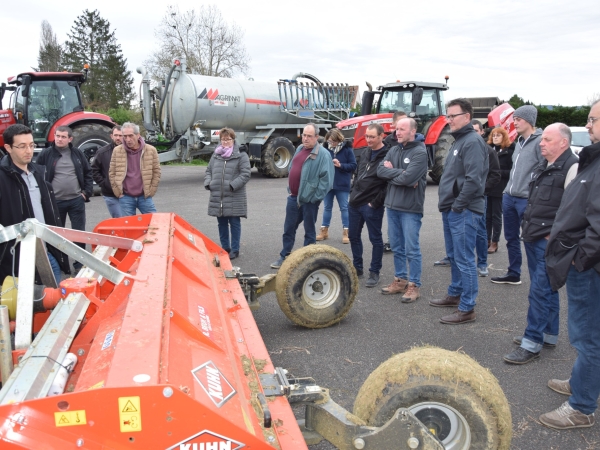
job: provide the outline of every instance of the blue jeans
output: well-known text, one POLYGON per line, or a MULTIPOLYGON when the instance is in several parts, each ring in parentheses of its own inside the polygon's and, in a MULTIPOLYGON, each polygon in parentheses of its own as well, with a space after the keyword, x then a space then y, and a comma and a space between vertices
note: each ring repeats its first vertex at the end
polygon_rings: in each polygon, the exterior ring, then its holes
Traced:
POLYGON ((465 210, 461 213, 450 211, 442 213, 445 243, 447 256, 451 263, 451 283, 448 288, 448 296, 460 296, 459 310, 464 312, 471 311, 476 305, 475 300, 478 294, 478 279, 475 258, 475 242, 481 216, 469 210, 465 210))
POLYGON ((295 240, 296 232, 300 224, 304 221, 304 228, 305 232, 304 239, 304 246, 316 243, 316 229, 315 227, 318 215, 318 211, 320 202, 314 203, 308 203, 298 206, 297 197, 289 195, 287 199, 286 210, 286 215, 284 223, 283 244, 283 248, 280 255, 283 258, 290 254, 294 246, 295 240))
POLYGON ((322 223, 322 227, 329 227, 331 222, 333 203, 334 197, 336 198, 341 212, 341 215, 343 228, 348 228, 349 226, 348 204, 349 192, 333 189, 328 192, 323 201, 324 205, 324 209, 322 223))
POLYGON ((559 313, 560 305, 558 292, 552 290, 546 269, 545 252, 548 241, 543 238, 534 242, 525 242, 525 247, 531 283, 528 297, 529 305, 527 320, 527 324, 521 346, 526 350, 536 353, 540 351, 544 342, 551 344, 557 344, 559 328, 559 313))
POLYGON ((570 380, 572 394, 569 399, 570 406, 586 414, 592 414, 597 409, 597 400, 600 394, 600 332, 600 276, 593 268, 583 272, 578 272, 572 265, 567 278, 568 314, 568 328, 571 345, 576 349, 578 355, 573 367, 570 380))
POLYGON ((521 272, 522 258, 520 235, 521 231, 521 224, 527 204, 527 199, 523 198, 515 197, 505 193, 503 194, 502 205, 504 225, 504 235, 507 242, 507 247, 509 260, 508 275, 520 277, 521 272))
POLYGON ((136 197, 125 195, 118 199, 122 210, 123 216, 130 216, 136 214, 136 207, 140 212, 141 214, 152 213, 157 212, 152 197, 145 198, 144 195, 141 195, 136 197))
POLYGON ((486 215, 487 201, 487 197, 484 197, 484 212, 479 223, 477 230, 476 246, 477 262, 477 268, 487 268, 488 246, 487 234, 486 215))
MULTIPOLYGON (((85 201, 81 195, 79 195, 75 198, 70 200, 57 200, 57 203, 61 220, 64 228, 66 225, 66 219, 68 214, 71 224, 71 228, 75 230, 85 231, 86 218, 85 201)), ((80 247, 85 250, 86 246, 86 243, 75 243, 80 247)))
POLYGON ((240 248, 241 228, 241 221, 240 217, 217 217, 220 242, 222 248, 227 251, 239 252, 240 248), (230 242, 230 229, 231 231, 231 245, 230 242))
POLYGON ((118 218, 123 216, 123 213, 121 208, 119 199, 115 197, 111 197, 105 196, 103 197, 109 212, 112 218, 118 218))
POLYGON ((48 250, 47 255, 57 284, 60 284, 62 276, 60 266, 58 262, 50 252, 48 250))
POLYGON ((422 218, 422 214, 397 211, 387 207, 388 227, 388 232, 390 240, 390 245, 394 255, 395 277, 410 281, 418 287, 421 287, 422 257, 420 247, 419 236, 422 218), (410 278, 407 269, 407 259, 410 272, 410 278))
POLYGON ((355 208, 349 205, 349 237, 353 258, 353 263, 356 269, 362 271, 363 269, 363 246, 361 236, 363 227, 366 224, 370 241, 372 245, 372 253, 369 271, 379 274, 382 267, 383 249, 382 226, 384 211, 385 210, 383 205, 376 209, 372 208, 367 204, 357 208, 355 208))

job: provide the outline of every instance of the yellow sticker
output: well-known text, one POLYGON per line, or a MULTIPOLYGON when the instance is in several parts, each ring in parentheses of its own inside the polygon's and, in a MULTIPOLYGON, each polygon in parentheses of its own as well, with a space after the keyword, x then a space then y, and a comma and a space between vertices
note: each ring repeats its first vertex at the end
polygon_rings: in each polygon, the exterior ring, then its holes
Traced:
POLYGON ((101 381, 88 388, 88 390, 96 389, 104 387, 104 380, 101 381))
POLYGON ((75 411, 56 412, 54 413, 55 417, 55 423, 56 427, 58 427, 84 425, 86 424, 86 414, 85 410, 79 410, 75 411))
POLYGON ((123 432, 138 432, 142 430, 141 417, 140 397, 136 396, 137 397, 119 397, 118 400, 119 409, 120 431, 123 432))

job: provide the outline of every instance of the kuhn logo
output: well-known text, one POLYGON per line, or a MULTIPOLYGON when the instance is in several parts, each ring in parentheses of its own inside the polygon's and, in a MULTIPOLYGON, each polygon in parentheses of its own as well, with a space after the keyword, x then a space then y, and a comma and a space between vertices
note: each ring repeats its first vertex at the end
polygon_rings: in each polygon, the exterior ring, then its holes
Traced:
POLYGON ((237 450, 245 447, 245 444, 207 430, 203 430, 203 431, 182 441, 167 449, 168 450, 237 450))
POLYGON ((192 374, 199 383, 216 406, 219 408, 236 393, 236 391, 211 360, 192 370, 192 374))
POLYGON ((225 95, 226 94, 220 95, 218 89, 213 90, 212 87, 209 91, 205 88, 198 97, 200 99, 216 100, 225 101, 233 101, 238 102, 242 101, 240 96, 225 95))

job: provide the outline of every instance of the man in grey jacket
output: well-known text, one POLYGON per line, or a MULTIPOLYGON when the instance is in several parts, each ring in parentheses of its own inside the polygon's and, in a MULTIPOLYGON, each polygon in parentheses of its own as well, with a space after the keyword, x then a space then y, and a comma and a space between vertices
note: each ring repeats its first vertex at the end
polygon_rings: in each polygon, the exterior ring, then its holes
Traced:
POLYGON ((399 119, 396 125, 396 133, 398 145, 392 148, 387 154, 384 160, 378 167, 377 176, 388 181, 384 205, 387 211, 390 245, 394 255, 395 276, 393 282, 381 290, 382 294, 403 294, 402 303, 411 303, 417 300, 420 296, 422 261, 419 238, 425 195, 427 167, 427 155, 425 145, 421 142, 414 141, 418 123, 412 118, 399 119))
POLYGON ((446 253, 451 262, 451 281, 445 298, 430 301, 430 306, 443 307, 459 307, 454 313, 441 317, 440 322, 453 325, 475 321, 474 303, 478 293, 478 281, 475 258, 475 249, 477 228, 484 211, 484 189, 489 167, 487 146, 482 138, 475 131, 470 122, 473 115, 473 108, 468 100, 460 98, 448 103, 446 118, 455 141, 449 151, 438 191, 439 198, 438 209, 442 214, 446 253))
POLYGON ((537 116, 537 109, 531 105, 525 105, 518 108, 513 115, 515 128, 519 136, 515 148, 512 159, 513 165, 508 183, 504 191, 502 207, 503 211, 504 235, 507 242, 509 265, 507 272, 504 276, 491 278, 492 283, 521 285, 521 274, 522 256, 520 236, 521 224, 527 204, 531 175, 535 167, 546 162, 541 153, 539 145, 543 130, 535 128, 537 116))

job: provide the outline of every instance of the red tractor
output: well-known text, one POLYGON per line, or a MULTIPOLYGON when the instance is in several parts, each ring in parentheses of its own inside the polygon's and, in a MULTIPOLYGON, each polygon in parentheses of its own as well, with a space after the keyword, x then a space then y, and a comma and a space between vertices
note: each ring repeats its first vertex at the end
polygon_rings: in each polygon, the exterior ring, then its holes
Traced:
MULTIPOLYGON (((353 148, 358 149, 366 146, 365 133, 368 126, 374 123, 381 124, 386 132, 393 132, 391 125, 393 113, 397 111, 404 111, 417 122, 417 131, 425 136, 425 143, 428 154, 429 175, 435 183, 439 183, 448 151, 454 141, 446 121, 446 110, 443 92, 449 89, 446 76, 446 83, 437 83, 413 81, 389 83, 373 91, 371 85, 367 83, 369 90, 363 93, 361 115, 338 123, 337 126, 347 138, 353 138, 353 148), (375 104, 375 95, 379 95, 375 104)), ((477 119, 489 128, 503 125, 513 140, 516 135, 512 118, 514 110, 507 102, 490 110, 487 119, 477 119)), ((472 102, 478 99, 468 99, 472 102)))
POLYGON ((60 126, 70 126, 73 131, 73 145, 80 148, 91 162, 98 148, 110 143, 110 130, 116 123, 107 115, 84 111, 80 86, 87 79, 87 68, 83 73, 49 72, 27 72, 8 79, 8 87, 4 82, 0 86, 0 150, 4 150, 4 141, 2 134, 7 127, 16 123, 24 124, 32 129, 35 143, 39 149, 36 153, 53 142, 55 129, 60 126), (9 109, 3 110, 2 99, 5 91, 12 91, 9 109))

